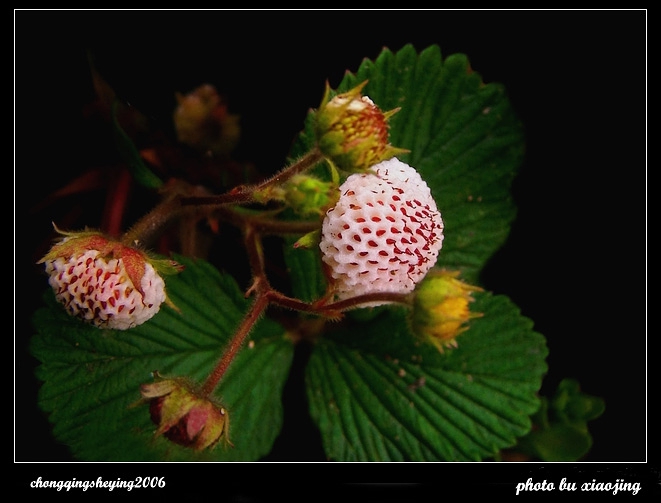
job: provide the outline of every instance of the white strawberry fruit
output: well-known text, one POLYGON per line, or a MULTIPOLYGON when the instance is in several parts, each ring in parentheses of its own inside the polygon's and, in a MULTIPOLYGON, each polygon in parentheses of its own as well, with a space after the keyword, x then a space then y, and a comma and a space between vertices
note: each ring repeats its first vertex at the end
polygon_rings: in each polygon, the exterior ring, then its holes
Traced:
POLYGON ((112 240, 98 233, 85 231, 80 233, 68 233, 65 238, 53 246, 49 252, 39 263, 43 263, 57 300, 63 305, 69 314, 97 327, 106 329, 125 330, 140 325, 158 313, 163 302, 169 302, 166 295, 164 281, 155 268, 175 270, 177 265, 171 261, 151 260, 144 252, 112 240))
MULTIPOLYGON (((368 172, 353 174, 340 186, 340 196, 336 205, 327 211, 323 223, 320 248, 338 299, 342 300, 359 295, 382 292, 409 293, 435 263, 442 245, 444 224, 428 186, 415 169, 394 157, 372 166, 368 172)), ((379 305, 375 302, 369 305, 379 305)))

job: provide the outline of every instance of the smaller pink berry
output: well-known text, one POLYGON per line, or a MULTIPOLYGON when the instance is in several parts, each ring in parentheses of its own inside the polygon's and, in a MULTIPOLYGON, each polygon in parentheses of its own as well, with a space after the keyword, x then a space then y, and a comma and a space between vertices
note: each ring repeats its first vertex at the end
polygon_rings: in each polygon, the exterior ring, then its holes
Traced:
POLYGON ((69 314, 102 329, 126 330, 142 324, 158 313, 163 302, 171 303, 167 298, 164 281, 157 270, 169 272, 181 269, 173 261, 153 260, 140 250, 126 246, 95 231, 84 231, 76 233, 61 233, 66 236, 55 244, 51 249, 38 263, 43 263, 56 298, 65 308, 69 314))
POLYGON ((395 158, 373 165, 369 172, 350 175, 340 187, 340 196, 335 206, 327 211, 323 222, 320 246, 323 262, 327 265, 329 278, 340 300, 371 293, 410 293, 435 263, 443 241, 444 224, 429 188, 416 170, 395 158))

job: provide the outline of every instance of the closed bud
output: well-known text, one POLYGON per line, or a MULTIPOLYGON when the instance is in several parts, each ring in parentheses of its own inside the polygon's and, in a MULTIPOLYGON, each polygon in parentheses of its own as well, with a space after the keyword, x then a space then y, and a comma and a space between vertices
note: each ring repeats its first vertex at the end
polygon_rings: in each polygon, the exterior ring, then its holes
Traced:
POLYGON ((328 208, 333 204, 337 198, 337 187, 331 182, 325 182, 307 174, 300 174, 294 176, 284 184, 284 199, 288 206, 292 208, 296 213, 302 216, 318 216, 323 215, 328 208))
POLYGON ((158 426, 155 434, 160 435, 177 444, 197 450, 202 450, 216 446, 221 439, 229 444, 229 416, 225 408, 205 397, 199 395, 192 385, 186 380, 181 378, 169 379, 163 379, 157 373, 155 383, 141 385, 141 397, 149 403, 151 420, 158 426))
POLYGON ((216 155, 226 155, 234 148, 238 141, 241 133, 239 116, 228 112, 228 106, 212 85, 204 84, 184 96, 177 92, 176 97, 178 104, 173 115, 175 130, 179 141, 197 150, 205 153, 209 152, 216 155))
POLYGON ((445 347, 457 347, 456 337, 468 329, 468 321, 473 318, 480 317, 482 313, 471 312, 469 304, 474 301, 472 293, 484 291, 479 287, 470 285, 458 279, 459 271, 432 270, 417 287, 414 293, 414 305, 411 314, 411 325, 414 333, 437 347, 442 353, 445 347))

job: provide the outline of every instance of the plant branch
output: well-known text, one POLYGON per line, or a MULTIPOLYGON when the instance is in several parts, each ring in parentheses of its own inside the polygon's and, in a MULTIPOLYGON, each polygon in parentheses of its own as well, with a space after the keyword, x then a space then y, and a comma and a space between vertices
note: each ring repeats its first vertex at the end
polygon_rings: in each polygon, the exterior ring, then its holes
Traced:
POLYGON ((235 333, 216 366, 206 380, 201 389, 203 396, 209 396, 217 386, 225 373, 243 345, 246 338, 261 315, 269 305, 270 301, 269 293, 270 289, 264 268, 263 252, 259 234, 250 223, 246 222, 243 230, 244 234, 244 240, 248 254, 248 258, 253 277, 253 283, 246 293, 246 297, 255 291, 255 300, 235 333))
POLYGON ((235 225, 241 227, 248 223, 257 231, 263 234, 275 234, 279 235, 288 234, 305 234, 319 229, 322 226, 320 220, 315 220, 289 221, 266 217, 262 214, 257 215, 243 212, 231 206, 223 206, 216 211, 226 220, 235 225))
POLYGON ((270 178, 258 184, 249 186, 238 186, 226 193, 214 196, 198 197, 186 197, 182 198, 182 205, 186 206, 195 205, 215 205, 220 206, 228 204, 239 204, 253 202, 261 202, 256 200, 254 196, 256 192, 261 192, 270 187, 283 183, 292 177, 309 169, 322 160, 323 156, 319 150, 315 147, 302 157, 270 178))
POLYGON ((407 305, 411 304, 410 295, 385 292, 362 295, 340 301, 327 304, 322 300, 313 303, 309 303, 284 295, 271 287, 265 272, 263 251, 260 234, 251 220, 247 219, 243 222, 244 241, 247 250, 249 263, 253 276, 253 283, 247 291, 246 296, 255 293, 255 298, 253 303, 225 350, 222 356, 215 367, 207 378, 201 389, 202 396, 209 396, 218 385, 232 362, 242 347, 246 338, 260 317, 271 303, 285 308, 332 318, 338 318, 343 310, 355 308, 375 302, 393 302, 407 305))
POLYGON ((252 305, 231 340, 221 358, 203 385, 200 391, 203 396, 209 396, 217 386, 242 346, 246 338, 261 315, 267 307, 269 303, 269 299, 266 291, 260 291, 256 296, 252 305))
POLYGON ((408 306, 412 306, 412 298, 410 294, 404 294, 389 292, 380 292, 361 295, 317 307, 318 310, 323 311, 327 310, 334 311, 344 311, 353 308, 357 308, 368 305, 374 302, 391 303, 395 303, 408 306))
POLYGON ((181 198, 179 194, 175 194, 169 196, 139 220, 122 236, 121 241, 125 246, 147 246, 156 236, 159 231, 174 218, 180 215, 184 209, 181 205, 181 198))

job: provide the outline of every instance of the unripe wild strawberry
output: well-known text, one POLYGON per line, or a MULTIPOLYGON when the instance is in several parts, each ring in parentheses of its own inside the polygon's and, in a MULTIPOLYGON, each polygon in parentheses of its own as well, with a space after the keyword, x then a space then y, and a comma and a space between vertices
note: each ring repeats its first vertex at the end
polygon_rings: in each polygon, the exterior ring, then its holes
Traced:
POLYGON ((140 325, 154 316, 160 309, 161 303, 166 302, 174 307, 167 298, 164 281, 158 272, 171 273, 180 270, 177 264, 171 261, 150 259, 145 253, 134 248, 125 246, 94 231, 85 231, 77 233, 61 233, 66 236, 53 246, 50 250, 38 263, 43 263, 57 300, 64 306, 69 314, 95 326, 105 329, 125 330, 140 325))
POLYGON ((429 188, 415 169, 395 158, 372 166, 370 173, 352 174, 340 187, 340 196, 336 205, 327 211, 323 222, 320 246, 323 261, 326 265, 338 298, 344 299, 364 294, 382 292, 409 293, 435 263, 442 245, 444 224, 429 188))
POLYGON ((391 146, 388 142, 389 136, 389 128, 388 121, 400 108, 383 113, 368 96, 361 96, 361 91, 368 81, 366 81, 347 92, 339 94, 330 100, 330 89, 327 82, 324 98, 315 116, 315 131, 318 148, 329 161, 340 170, 347 172, 366 172, 372 165, 409 151, 391 146))
POLYGON ((470 312, 469 304, 475 300, 471 295, 475 292, 482 292, 482 288, 468 284, 458 279, 459 271, 433 270, 427 276, 416 288, 414 296, 414 303, 410 318, 412 331, 417 335, 435 345, 440 352, 444 352, 444 347, 457 347, 456 337, 469 328, 467 324, 470 319, 482 316, 482 313, 470 312))
POLYGON ((197 450, 201 450, 214 447, 222 439, 229 444, 229 415, 224 408, 208 399, 198 395, 191 384, 186 379, 163 379, 157 374, 155 383, 141 385, 141 394, 143 399, 149 402, 151 419, 158 427, 155 434, 164 436, 169 440, 177 444, 197 450))

